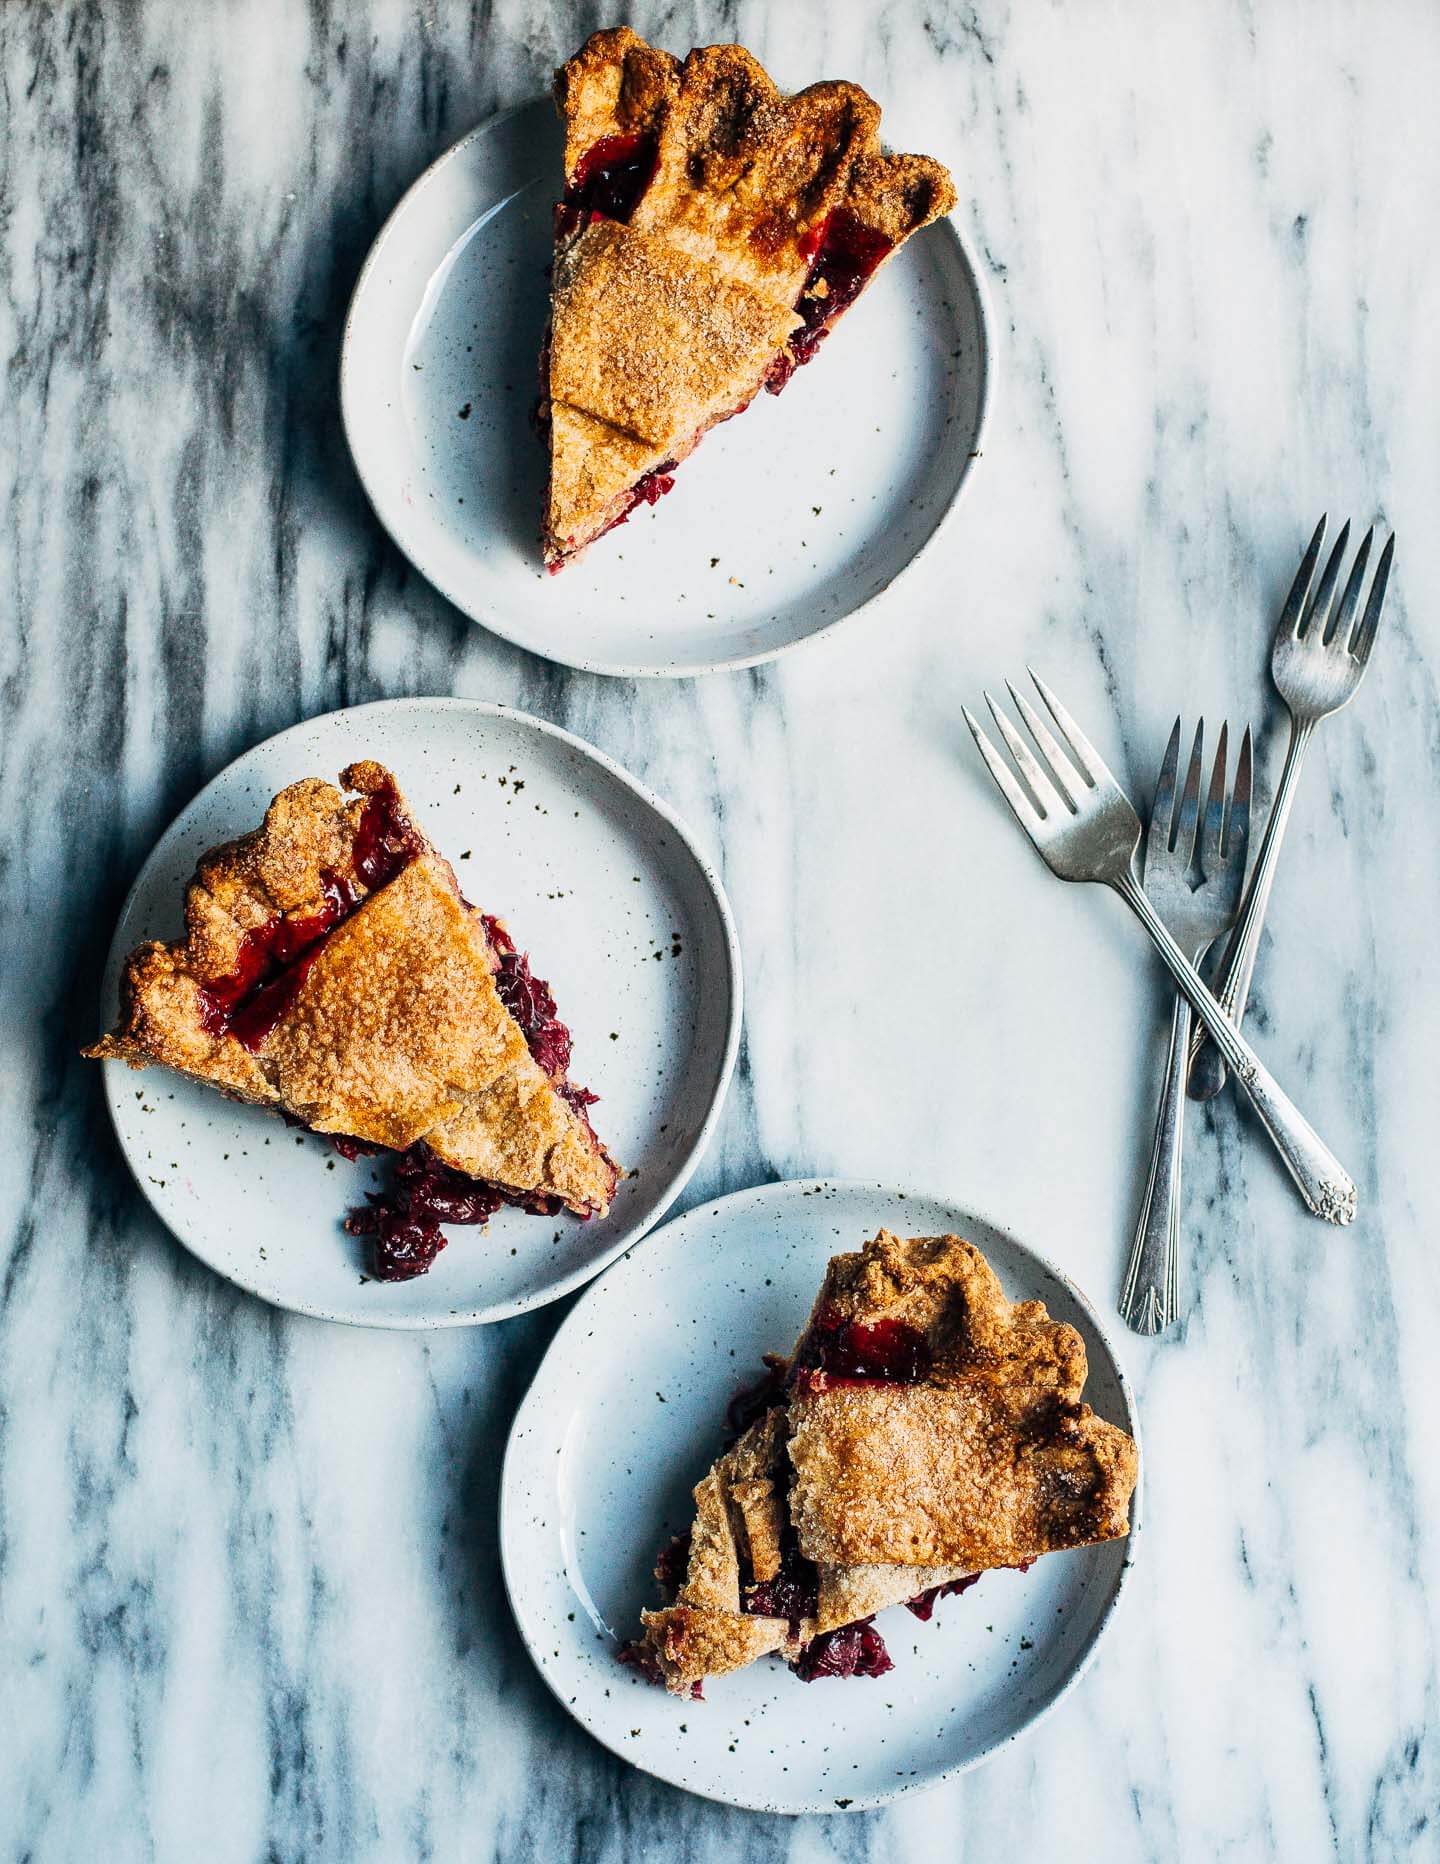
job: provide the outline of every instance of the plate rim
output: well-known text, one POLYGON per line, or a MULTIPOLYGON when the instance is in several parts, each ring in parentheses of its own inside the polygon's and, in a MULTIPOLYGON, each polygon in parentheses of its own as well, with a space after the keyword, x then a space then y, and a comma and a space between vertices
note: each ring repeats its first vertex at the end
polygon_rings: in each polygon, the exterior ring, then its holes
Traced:
POLYGON ((106 985, 123 956, 121 931, 161 846, 202 798, 254 753, 334 720, 364 714, 420 707, 506 718, 538 730, 594 761, 653 811, 672 829, 699 871, 717 911, 725 950, 724 980, 728 1001, 725 1040, 713 1096, 693 1141, 661 1194, 662 1200, 642 1226, 628 1230, 594 1260, 531 1295, 481 1308, 457 1308, 441 1314, 396 1316, 336 1312, 317 1302, 286 1300, 221 1266, 177 1229, 155 1203, 127 1148, 118 1109, 133 1072, 122 1060, 102 1061, 103 1085, 108 1114, 122 1160, 155 1218, 176 1241, 213 1273, 249 1295, 283 1311, 337 1324, 383 1331, 412 1332, 493 1324, 544 1307, 585 1285, 655 1232, 699 1165, 727 1100, 743 1027, 743 963, 733 911, 717 867, 698 846, 691 830, 673 807, 605 751, 564 728, 506 703, 455 696, 414 694, 368 701, 314 715, 257 741, 228 762, 192 795, 151 844, 121 905, 104 962, 99 989, 100 1027, 109 1027, 111 1004, 106 985))
POLYGON ((351 410, 361 389, 354 362, 356 314, 388 241, 413 202, 444 167, 513 118, 549 101, 539 92, 483 119, 433 159, 406 189, 378 230, 357 276, 344 319, 338 367, 341 424, 350 458, 371 508, 382 529, 416 572, 466 619, 525 652, 575 670, 615 678, 676 679, 749 669, 829 638, 846 625, 888 601, 908 575, 948 531, 978 462, 984 457, 994 406, 996 373, 996 327, 986 278, 969 239, 950 213, 923 230, 951 240, 973 294, 979 326, 978 404, 973 443, 930 533, 888 581, 849 610, 796 639, 767 649, 680 664, 588 658, 565 650, 564 638, 551 651, 524 639, 439 579, 413 555, 402 538, 399 511, 393 512, 367 469, 364 449, 357 444, 358 414, 351 410))
POLYGON ((558 1681, 538 1658, 512 1582, 510 1554, 512 1497, 521 1458, 518 1439, 552 1359, 586 1323, 588 1304, 611 1274, 628 1260, 628 1251, 592 1282, 555 1331, 515 1411, 502 1458, 497 1531, 500 1564, 509 1607, 529 1659, 556 1700, 590 1737, 634 1768, 700 1798, 744 1810, 786 1816, 868 1811, 938 1786, 979 1767, 1026 1736, 1051 1714, 1087 1674, 1126 1594, 1142 1535, 1145 1459, 1135 1393, 1111 1335, 1090 1300, 1069 1275, 1050 1258, 1024 1243, 1010 1227, 975 1208, 964 1208, 950 1195, 917 1185, 819 1174, 768 1182, 736 1190, 674 1216, 649 1234, 649 1240, 694 1222, 698 1227, 726 1206, 789 1200, 803 1190, 860 1192, 871 1196, 936 1203, 994 1230, 1063 1286, 1091 1323, 1116 1375, 1125 1415, 1125 1428, 1136 1444, 1140 1473, 1132 1496, 1130 1532, 1113 1588, 1077 1662, 1047 1701, 1016 1728, 967 1759, 943 1765, 924 1779, 911 1779, 873 1793, 855 1794, 843 1808, 832 1799, 779 1803, 761 1798, 749 1799, 696 1786, 675 1772, 661 1772, 638 1759, 581 1716, 561 1692, 558 1681))

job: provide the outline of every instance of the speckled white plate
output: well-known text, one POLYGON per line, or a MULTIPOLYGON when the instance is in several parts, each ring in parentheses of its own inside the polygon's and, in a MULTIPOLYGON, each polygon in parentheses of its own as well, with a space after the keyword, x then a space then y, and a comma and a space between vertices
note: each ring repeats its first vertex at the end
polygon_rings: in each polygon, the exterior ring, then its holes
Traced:
POLYGON ((551 659, 610 675, 683 675, 756 663, 823 631, 879 597, 938 533, 982 448, 991 372, 985 291, 954 222, 939 223, 909 241, 779 398, 761 394, 743 418, 716 428, 681 469, 673 491, 554 578, 542 573, 537 540, 547 456, 531 425, 548 299, 552 214, 562 174, 562 135, 551 103, 540 99, 489 121, 458 142, 412 186, 380 233, 361 273, 347 319, 341 366, 342 419, 356 466, 379 517, 409 559, 463 612, 510 640, 551 659))
POLYGON ((501 917, 551 988, 574 1037, 573 1076, 601 1096, 593 1118, 614 1154, 629 1171, 605 1220, 545 1219, 506 1209, 481 1228, 458 1227, 428 1275, 397 1285, 363 1280, 362 1247, 340 1228, 346 1211, 375 1180, 377 1161, 344 1162, 327 1142, 162 1070, 105 1063, 106 1093, 123 1151, 150 1203, 178 1237, 214 1270, 276 1305, 323 1318, 383 1327, 427 1327, 493 1321, 554 1299, 591 1277, 652 1227, 686 1182, 707 1140, 729 1080, 741 1025, 741 971, 732 917, 720 881, 671 810, 601 752, 554 726, 497 705, 442 698, 383 701, 313 719, 258 745, 217 776, 170 827, 141 871, 120 918, 105 977, 103 1018, 113 1020, 122 957, 142 938, 179 936, 183 890, 202 851, 257 825, 272 794, 304 774, 334 778, 349 761, 372 756, 392 769, 425 832, 452 862, 470 899, 501 917))
POLYGON ((1045 1557, 1028 1573, 992 1572, 967 1593, 940 1601, 929 1624, 896 1607, 877 1619, 896 1667, 882 1678, 800 1682, 775 1658, 707 1684, 705 1702, 676 1700, 617 1663, 616 1652, 657 1598, 652 1572, 656 1552, 693 1519, 690 1491, 720 1449, 727 1401, 759 1371, 763 1352, 788 1350, 808 1314, 831 1254, 857 1248, 883 1225, 902 1235, 958 1232, 982 1248, 1012 1299, 1037 1298, 1082 1333, 1090 1362, 1086 1397, 1099 1414, 1139 1437, 1130 1390, 1091 1306, 1060 1271, 993 1224, 947 1201, 872 1184, 813 1180, 764 1186, 698 1208, 671 1222, 590 1289, 560 1327, 513 1425, 502 1482, 501 1550, 509 1596, 529 1651, 557 1697, 606 1746, 645 1771, 702 1795, 754 1810, 799 1813, 870 1807, 973 1766, 1033 1725, 1081 1675, 1114 1609, 1131 1562, 1140 1523, 1138 1490, 1129 1540, 1045 1557))

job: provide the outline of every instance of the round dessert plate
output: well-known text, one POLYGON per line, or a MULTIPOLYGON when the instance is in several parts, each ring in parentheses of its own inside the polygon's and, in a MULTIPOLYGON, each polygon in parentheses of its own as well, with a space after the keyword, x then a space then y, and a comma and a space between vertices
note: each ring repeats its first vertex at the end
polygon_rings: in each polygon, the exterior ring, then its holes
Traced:
POLYGON ((554 1339, 513 1425, 502 1479, 501 1552, 509 1597, 531 1655, 559 1700, 608 1748, 653 1775, 707 1797, 750 1809, 797 1814, 872 1807, 975 1765, 1035 1724, 1082 1674, 1120 1597, 1139 1531, 1139 1490, 1129 1540, 1045 1556, 1028 1573, 993 1571, 966 1593, 939 1600, 929 1623, 897 1606, 876 1619, 895 1665, 884 1677, 800 1681, 775 1657, 705 1684, 705 1701, 678 1700, 616 1661, 621 1644, 638 1631, 640 1609, 660 1603, 652 1571, 657 1552, 694 1518, 690 1491, 721 1450, 727 1401, 760 1373, 763 1352, 788 1352, 808 1315, 831 1254, 857 1249, 883 1226, 903 1236, 956 1232, 983 1250, 1011 1299, 1038 1299, 1081 1333, 1090 1362, 1086 1399, 1101 1416, 1138 1435, 1131 1392, 1091 1306, 1059 1271, 994 1224, 945 1200, 868 1183, 809 1180, 744 1191, 683 1214, 615 1266, 573 1307, 554 1339))
POLYGON ((181 935, 183 892, 203 851, 258 826, 273 794, 306 774, 334 779, 350 761, 372 757, 392 769, 420 827, 453 866, 469 898, 501 918, 551 989, 575 1040, 571 1077, 599 1094, 594 1124, 627 1172, 605 1219, 544 1218, 505 1208, 484 1227, 456 1227, 428 1275, 397 1284, 365 1279, 364 1245, 343 1233, 343 1217, 381 1177, 381 1160, 342 1160, 329 1142, 165 1070, 104 1063, 107 1098, 125 1157, 156 1213, 200 1259, 238 1285, 286 1309, 363 1326, 429 1327, 493 1321, 552 1300, 586 1281, 652 1227, 686 1182, 709 1136, 733 1068, 741 1020, 741 971, 732 916, 719 880, 673 812, 601 752, 554 726, 494 704, 442 698, 381 701, 310 720, 258 745, 219 774, 172 824, 141 871, 122 913, 107 967, 101 1016, 113 1023, 122 959, 143 938, 181 935))
POLYGON ((929 227, 904 246, 779 398, 761 393, 743 417, 712 430, 656 508, 642 509, 556 577, 543 573, 538 541, 548 458, 532 422, 548 303, 553 208, 561 187, 563 136, 552 105, 542 98, 488 121, 453 146, 409 190, 379 234, 357 282, 344 333, 340 386, 344 426, 357 469, 382 523, 417 568, 468 616, 534 653, 584 669, 616 675, 686 675, 761 662, 828 628, 881 596, 937 534, 981 452, 990 382, 988 315, 979 271, 952 221, 929 227))

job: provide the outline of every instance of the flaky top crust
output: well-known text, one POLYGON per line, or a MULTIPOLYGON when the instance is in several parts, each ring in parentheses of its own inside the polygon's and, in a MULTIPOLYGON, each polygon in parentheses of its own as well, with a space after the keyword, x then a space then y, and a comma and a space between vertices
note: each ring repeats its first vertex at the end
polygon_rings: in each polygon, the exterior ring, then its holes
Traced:
POLYGON ((1010 1303, 980 1250, 954 1236, 904 1240, 882 1231, 860 1254, 835 1257, 796 1357, 803 1366, 817 1321, 901 1322, 925 1338, 930 1366, 920 1381, 904 1383, 797 1377, 789 1408, 793 1516, 808 1558, 839 1562, 959 1563, 976 1572, 1125 1534, 1138 1463, 1134 1441, 1079 1401, 1088 1371, 1083 1343, 1074 1328, 1052 1320, 1040 1301, 1010 1303))
POLYGON ((862 1251, 836 1257, 792 1358, 786 1396, 743 1434, 695 1489, 696 1514, 686 1578, 672 1606, 643 1614, 642 1657, 676 1693, 772 1651, 792 1656, 811 1638, 958 1578, 1126 1534, 1138 1463, 1135 1443, 1080 1402, 1087 1371, 1083 1342, 1073 1328, 1052 1320, 1041 1302, 1010 1303, 980 1250, 954 1236, 902 1239, 882 1230, 862 1251), (905 1382, 837 1377, 815 1370, 820 1336, 852 1323, 871 1328, 895 1321, 924 1337, 927 1360, 923 1378, 905 1382), (794 1528, 801 1554, 817 1567, 819 1610, 796 1625, 743 1612, 744 1587, 774 1576, 784 1529, 794 1528))
POLYGON ((826 224, 842 210, 895 249, 914 231, 954 206, 954 188, 944 167, 926 157, 888 154, 879 146, 879 106, 851 83, 821 82, 791 97, 781 93, 751 54, 737 44, 694 49, 683 62, 647 44, 627 27, 598 32, 555 75, 555 96, 566 130, 565 173, 573 182, 587 152, 610 137, 654 139, 655 169, 627 220, 582 224, 557 242, 545 399, 552 463, 544 524, 546 559, 555 564, 624 514, 637 481, 682 461, 710 426, 747 406, 799 326, 798 302, 826 224))
POLYGON ((597 31, 574 56, 555 72, 552 91, 566 134, 564 166, 567 178, 573 175, 584 153, 605 136, 642 134, 651 131, 678 96, 681 64, 673 55, 651 46, 628 27, 597 31))
POLYGON ((773 357, 799 322, 797 315, 679 250, 673 243, 630 226, 602 220, 589 225, 557 255, 553 284, 550 389, 552 398, 659 450, 749 398, 773 357))
POLYGON ((555 96, 566 128, 566 176, 572 176, 587 150, 606 136, 652 134, 657 138, 657 168, 630 221, 640 231, 658 232, 790 307, 808 270, 814 240, 831 213, 842 207, 894 244, 955 206, 955 188, 943 165, 925 156, 888 154, 879 144, 880 108, 859 85, 825 80, 790 96, 782 92, 746 48, 732 44, 696 48, 682 61, 645 43, 628 27, 597 32, 556 75, 555 96))
POLYGON ((158 1062, 248 1103, 282 1111, 309 1127, 402 1151, 422 1139, 446 1164, 514 1191, 557 1196, 577 1212, 604 1211, 614 1191, 616 1167, 529 1052, 523 1033, 499 997, 494 978, 497 961, 480 914, 463 900, 450 865, 415 830, 388 770, 367 759, 341 772, 347 795, 322 779, 304 778, 276 795, 260 828, 202 855, 185 895, 186 937, 173 943, 146 942, 129 955, 122 976, 118 1027, 85 1053, 141 1066, 158 1062), (247 937, 289 916, 300 922, 323 910, 333 875, 344 874, 357 903, 320 941, 296 994, 254 1052, 206 1011, 206 991, 237 973, 247 937), (385 884, 369 888, 356 872, 356 844, 368 799, 393 795, 415 851, 385 884))

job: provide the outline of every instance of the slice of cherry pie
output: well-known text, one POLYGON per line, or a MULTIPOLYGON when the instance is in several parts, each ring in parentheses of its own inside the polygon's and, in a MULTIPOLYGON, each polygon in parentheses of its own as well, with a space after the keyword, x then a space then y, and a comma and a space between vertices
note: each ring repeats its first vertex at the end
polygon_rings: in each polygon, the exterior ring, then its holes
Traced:
POLYGON ((644 1631, 625 1658, 676 1693, 698 1695, 702 1680, 780 1652, 802 1678, 883 1674, 893 1666, 871 1618, 899 1602, 926 1619, 941 1593, 963 1590, 988 1569, 1027 1566, 1043 1554, 1124 1536, 1138 1467, 1136 1444, 1079 1400, 1088 1371, 1082 1340, 1037 1302, 1010 1303, 979 1249, 953 1236, 900 1239, 883 1230, 860 1253, 835 1256, 807 1326, 788 1361, 772 1360, 770 1376, 730 1419, 742 1431, 695 1490, 696 1516, 689 1535, 663 1553, 656 1574, 674 1602, 642 1614, 644 1631))
POLYGON ((441 1222, 481 1222, 506 1202, 549 1216, 564 1208, 581 1218, 607 1211, 619 1174, 587 1116, 594 1098, 569 1080, 570 1037, 550 994, 499 921, 466 902, 451 868, 416 827, 389 771, 365 760, 340 773, 348 796, 321 778, 303 778, 275 796, 259 829, 204 854, 186 891, 184 940, 141 944, 125 962, 118 1027, 85 1052, 140 1067, 157 1062, 335 1140, 345 1154, 396 1152, 394 1188, 352 1215, 347 1228, 372 1238, 373 1269, 384 1280, 424 1273, 444 1243, 441 1222))
POLYGON ((744 410, 762 387, 778 393, 796 367, 806 362, 881 264, 916 230, 952 209, 956 194, 946 169, 928 157, 886 154, 879 145, 879 107, 854 84, 827 81, 786 97, 747 51, 735 44, 696 49, 682 62, 620 27, 596 33, 556 74, 555 95, 565 126, 565 195, 556 210, 551 322, 542 359, 541 421, 548 428, 551 458, 543 540, 546 565, 555 572, 636 508, 669 490, 676 467, 712 426, 744 410))

